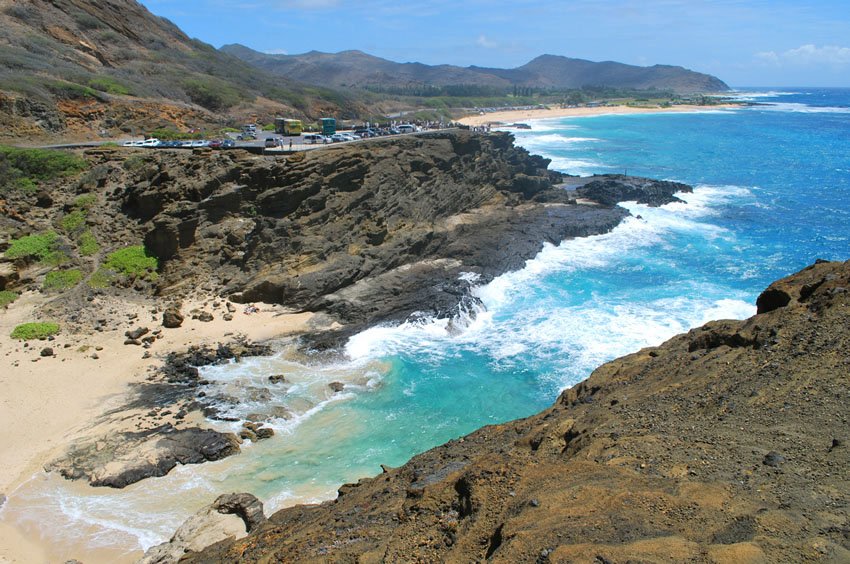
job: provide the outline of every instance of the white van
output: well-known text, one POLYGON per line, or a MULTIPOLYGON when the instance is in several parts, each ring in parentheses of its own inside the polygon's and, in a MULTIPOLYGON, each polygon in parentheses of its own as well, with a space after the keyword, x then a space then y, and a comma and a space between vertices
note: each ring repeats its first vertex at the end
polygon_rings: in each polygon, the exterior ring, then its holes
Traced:
POLYGON ((411 124, 404 124, 397 126, 397 128, 400 133, 412 133, 416 131, 416 126, 415 126, 411 124))

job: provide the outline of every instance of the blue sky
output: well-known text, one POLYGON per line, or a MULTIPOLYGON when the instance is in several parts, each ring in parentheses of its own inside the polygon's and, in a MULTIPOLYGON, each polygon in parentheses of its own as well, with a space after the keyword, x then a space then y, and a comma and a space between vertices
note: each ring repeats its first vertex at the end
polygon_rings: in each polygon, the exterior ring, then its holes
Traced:
POLYGON ((543 53, 595 60, 613 60, 636 65, 673 64, 716 75, 733 86, 850 86, 850 0, 795 1, 777 0, 577 0, 573 1, 523 0, 422 0, 414 3, 395 0, 140 0, 152 12, 170 19, 188 34, 218 47, 237 42, 262 52, 295 54, 313 50, 328 52, 356 49, 399 62, 516 67, 543 53))

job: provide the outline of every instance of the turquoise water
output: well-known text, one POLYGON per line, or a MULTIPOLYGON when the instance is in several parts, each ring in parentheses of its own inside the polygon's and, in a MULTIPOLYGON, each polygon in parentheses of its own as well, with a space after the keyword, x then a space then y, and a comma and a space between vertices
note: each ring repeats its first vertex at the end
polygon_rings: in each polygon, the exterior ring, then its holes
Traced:
POLYGON ((516 135, 518 143, 553 160, 552 168, 575 174, 618 172, 676 180, 697 186, 694 193, 681 196, 687 203, 654 208, 628 203, 633 216, 609 234, 549 245, 523 268, 476 290, 485 308, 452 321, 438 320, 368 330, 349 341, 346 360, 331 366, 308 366, 289 360, 286 354, 205 370, 205 376, 234 396, 264 384, 267 374, 285 372, 292 383, 285 390, 272 390, 272 399, 235 409, 242 416, 272 404, 287 406, 297 417, 276 422, 277 436, 225 461, 190 468, 119 491, 84 491, 54 477, 44 477, 10 498, 9 508, 17 521, 34 523, 49 510, 67 523, 83 523, 99 532, 86 542, 139 548, 163 541, 186 516, 224 491, 245 490, 257 494, 272 508, 333 497, 339 484, 380 472, 379 464, 399 465, 417 453, 483 426, 529 415, 550 405, 562 389, 583 380, 599 363, 653 344, 714 318, 745 318, 755 312, 754 299, 767 284, 818 259, 850 259, 850 90, 789 89, 781 93, 752 92, 740 95, 769 106, 701 113, 606 116, 541 121, 516 135), (347 383, 343 394, 331 395, 326 386, 333 380, 347 383))

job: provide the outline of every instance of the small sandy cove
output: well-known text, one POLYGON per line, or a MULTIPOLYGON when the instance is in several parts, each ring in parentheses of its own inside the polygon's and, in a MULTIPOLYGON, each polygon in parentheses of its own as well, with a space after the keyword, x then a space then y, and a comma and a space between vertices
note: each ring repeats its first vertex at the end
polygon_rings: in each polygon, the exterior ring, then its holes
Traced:
POLYGON ((708 106, 694 105, 679 105, 668 107, 638 107, 621 105, 617 106, 558 108, 500 111, 468 116, 457 120, 462 124, 475 127, 491 124, 511 124, 531 120, 570 117, 576 117, 654 113, 676 113, 718 110, 740 108, 740 105, 732 104, 721 104, 708 106))
MULTIPOLYGON (((91 305, 106 310, 118 310, 120 319, 125 321, 120 329, 86 334, 59 333, 52 341, 40 340, 25 342, 12 339, 9 335, 17 324, 33 321, 33 312, 46 300, 39 293, 25 293, 5 310, 0 309, 0 454, 0 495, 14 495, 14 489, 32 476, 76 439, 90 434, 96 426, 99 433, 109 430, 111 424, 98 419, 108 410, 122 405, 130 390, 129 384, 143 381, 170 351, 184 351, 190 346, 227 342, 242 334, 250 341, 262 341, 306 331, 314 314, 293 314, 276 305, 254 304, 259 311, 247 313, 244 305, 237 304, 231 321, 224 320, 226 300, 213 298, 185 300, 182 309, 185 320, 180 328, 168 329, 161 326, 162 314, 151 314, 156 304, 148 299, 131 302, 99 296, 91 305), (148 350, 135 345, 125 345, 125 331, 139 326, 161 331, 161 335, 148 350), (208 322, 192 319, 188 312, 196 308, 211 312, 214 319, 208 322), (47 346, 53 350, 53 356, 40 356, 47 346), (143 358, 146 351, 151 358, 143 358)), ((45 551, 0 518, 0 562, 44 562, 48 560, 45 551)))

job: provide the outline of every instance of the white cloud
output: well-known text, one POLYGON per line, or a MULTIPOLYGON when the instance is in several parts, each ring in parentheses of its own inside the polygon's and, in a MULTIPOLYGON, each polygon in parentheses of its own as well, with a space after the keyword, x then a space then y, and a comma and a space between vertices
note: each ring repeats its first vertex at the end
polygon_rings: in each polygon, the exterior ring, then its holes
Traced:
POLYGON ((499 45, 498 43, 488 38, 483 34, 478 37, 476 44, 482 47, 489 49, 493 49, 498 47, 499 45))
POLYGON ((811 44, 808 44, 779 53, 772 51, 760 52, 755 55, 756 59, 764 63, 775 66, 790 65, 810 66, 815 65, 850 65, 850 48, 831 45, 821 47, 811 44))

